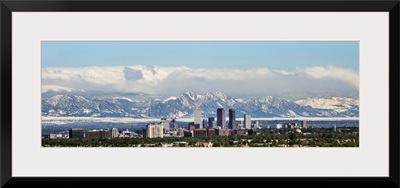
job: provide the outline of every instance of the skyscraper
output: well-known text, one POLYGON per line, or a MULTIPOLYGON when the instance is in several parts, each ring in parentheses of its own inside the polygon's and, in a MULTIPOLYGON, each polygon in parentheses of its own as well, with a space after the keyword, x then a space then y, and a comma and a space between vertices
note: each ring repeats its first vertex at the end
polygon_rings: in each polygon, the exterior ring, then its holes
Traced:
POLYGON ((146 131, 144 135, 144 137, 149 138, 154 138, 158 137, 163 138, 163 124, 148 124, 146 127, 146 131))
POLYGON ((176 121, 175 123, 175 118, 173 118, 170 123, 170 124, 169 128, 170 126, 169 130, 174 130, 178 128, 176 121))
POLYGON ((118 137, 119 133, 118 134, 118 129, 117 128, 113 128, 112 131, 112 136, 113 138, 118 137))
POLYGON ((229 121, 228 126, 229 124, 228 128, 230 129, 234 129, 233 128, 236 124, 235 114, 235 110, 233 109, 229 109, 229 121))
POLYGON ((208 120, 208 128, 216 128, 214 126, 215 118, 213 117, 209 117, 208 120))
POLYGON ((245 114, 244 117, 244 128, 247 129, 251 129, 251 116, 247 114, 245 114))
POLYGON ((224 129, 226 128, 226 121, 225 112, 224 108, 218 108, 217 111, 217 126, 219 126, 224 129))
POLYGON ((194 109, 194 115, 193 113, 194 120, 194 124, 196 124, 200 125, 200 128, 202 128, 202 110, 200 109, 194 109))
POLYGON ((202 120, 202 125, 203 127, 201 128, 205 128, 204 129, 208 127, 208 122, 206 118, 202 120))
POLYGON ((165 121, 166 122, 161 122, 162 126, 163 126, 163 130, 164 132, 168 132, 170 129, 170 123, 165 121))
POLYGON ((307 128, 307 124, 306 120, 302 120, 302 128, 307 128))

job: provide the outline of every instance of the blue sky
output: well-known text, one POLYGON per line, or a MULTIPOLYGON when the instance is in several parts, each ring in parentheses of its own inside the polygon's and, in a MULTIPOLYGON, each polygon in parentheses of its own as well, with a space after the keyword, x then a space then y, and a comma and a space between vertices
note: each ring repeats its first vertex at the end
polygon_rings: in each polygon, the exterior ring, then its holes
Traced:
POLYGON ((154 65, 167 67, 182 66, 186 66, 192 68, 237 68, 244 69, 264 67, 271 69, 275 69, 289 71, 293 71, 298 68, 302 68, 331 65, 348 69, 358 72, 359 64, 359 42, 42 42, 42 67, 69 67, 110 66, 154 65))

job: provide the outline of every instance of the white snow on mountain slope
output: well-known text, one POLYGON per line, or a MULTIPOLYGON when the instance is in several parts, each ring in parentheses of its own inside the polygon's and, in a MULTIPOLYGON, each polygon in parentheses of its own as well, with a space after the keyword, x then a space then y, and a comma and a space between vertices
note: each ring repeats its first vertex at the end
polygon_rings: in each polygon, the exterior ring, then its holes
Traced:
POLYGON ((293 101, 296 103, 303 106, 310 106, 314 108, 325 109, 329 109, 334 110, 338 112, 344 112, 348 110, 353 107, 358 107, 359 105, 359 101, 360 100, 351 98, 343 97, 333 97, 329 98, 310 98, 293 101))
POLYGON ((236 100, 238 102, 243 103, 245 100, 242 98, 235 98, 237 99, 233 99, 236 100))
POLYGON ((203 99, 204 99, 204 96, 196 93, 194 92, 189 91, 191 92, 187 92, 183 95, 186 96, 188 97, 186 98, 189 98, 194 101, 194 100, 203 99))
POLYGON ((126 100, 130 102, 141 102, 139 101, 130 99, 132 98, 122 97, 113 97, 113 99, 119 99, 126 100))
POLYGON ((168 98, 167 98, 163 100, 164 103, 171 100, 176 100, 178 98, 173 96, 168 98))
POLYGON ((56 105, 64 96, 65 95, 57 95, 52 97, 48 100, 47 101, 48 103, 52 105, 56 105))
POLYGON ((350 117, 358 117, 358 99, 340 97, 320 98, 309 98, 301 100, 293 101, 271 96, 257 97, 251 98, 247 100, 239 101, 221 92, 208 93, 198 94, 194 92, 187 92, 178 97, 162 97, 150 96, 142 102, 138 102, 125 97, 101 98, 93 98, 70 94, 64 95, 55 95, 48 99, 42 100, 42 114, 52 116, 86 116, 117 117, 135 117, 139 118, 146 117, 183 117, 190 116, 195 108, 201 108, 204 116, 214 116, 217 108, 235 109, 238 115, 249 114, 253 117, 350 117))

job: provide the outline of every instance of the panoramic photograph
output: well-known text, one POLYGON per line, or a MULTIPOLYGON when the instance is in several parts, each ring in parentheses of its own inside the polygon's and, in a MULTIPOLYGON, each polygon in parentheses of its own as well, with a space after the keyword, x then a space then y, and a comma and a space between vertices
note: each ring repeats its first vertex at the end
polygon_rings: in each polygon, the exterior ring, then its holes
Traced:
POLYGON ((161 148, 226 147, 359 147, 359 42, 353 41, 184 41, 42 41, 41 48, 42 67, 41 72, 41 139, 42 147, 131 147, 138 148, 157 147, 161 148))

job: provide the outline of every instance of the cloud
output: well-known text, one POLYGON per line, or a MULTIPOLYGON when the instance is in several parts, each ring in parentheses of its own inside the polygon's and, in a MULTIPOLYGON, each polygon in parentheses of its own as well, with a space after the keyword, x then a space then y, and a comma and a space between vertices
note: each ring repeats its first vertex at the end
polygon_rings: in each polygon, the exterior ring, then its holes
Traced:
POLYGON ((125 67, 124 70, 124 76, 126 80, 138 80, 142 78, 143 78, 143 76, 142 71, 138 70, 135 70, 131 68, 127 67, 125 67))
POLYGON ((98 67, 70 68, 42 68, 42 83, 48 91, 50 86, 63 87, 90 92, 141 92, 153 94, 168 95, 179 95, 184 92, 191 91, 202 93, 221 91, 229 95, 238 97, 271 95, 276 96, 306 96, 317 95, 327 93, 335 93, 339 95, 345 95, 353 93, 358 93, 359 83, 359 77, 358 73, 352 70, 331 65, 324 67, 310 67, 290 72, 283 70, 271 70, 264 67, 253 69, 192 69, 185 67, 172 67, 144 66, 136 65, 138 66, 98 67))
POLYGON ((350 69, 340 68, 342 67, 336 67, 332 65, 328 65, 327 67, 316 66, 316 67, 307 68, 303 70, 299 70, 299 72, 304 72, 309 76, 313 78, 319 79, 324 78, 330 78, 336 80, 341 80, 345 82, 351 83, 354 86, 358 88, 359 84, 359 77, 357 73, 350 69))

